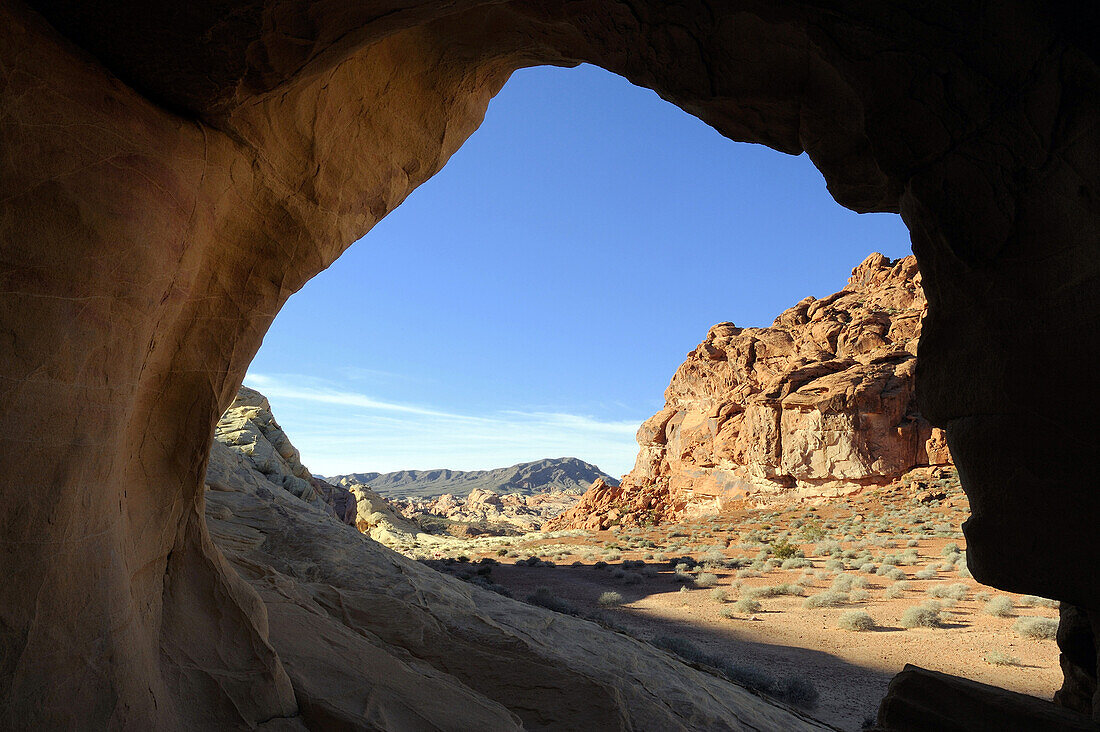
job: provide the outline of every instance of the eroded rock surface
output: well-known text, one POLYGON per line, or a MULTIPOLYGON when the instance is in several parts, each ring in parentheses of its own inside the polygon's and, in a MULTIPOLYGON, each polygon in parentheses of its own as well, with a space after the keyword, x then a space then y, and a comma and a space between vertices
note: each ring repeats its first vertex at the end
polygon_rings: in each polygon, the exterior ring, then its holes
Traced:
MULTIPOLYGON (((339 520, 325 503, 296 495, 259 468, 269 466, 219 442, 214 447, 218 468, 206 494, 206 514, 211 537, 229 562, 260 595, 267 620, 269 640, 292 682, 299 712, 284 728, 421 730, 596 729, 765 729, 808 730, 826 727, 726 681, 687 666, 655 648, 589 622, 523 604, 444 575, 393 552, 339 520)), ((256 392, 246 391, 238 401, 250 410, 261 409, 263 424, 275 424, 265 400, 260 408, 256 392)), ((231 409, 222 422, 237 424, 238 411, 231 409)))
MULTIPOLYGON (((519 493, 499 494, 491 491, 476 489, 464 497, 447 494, 431 499, 395 499, 391 502, 406 516, 425 522, 436 516, 461 525, 454 528, 464 535, 474 535, 478 533, 505 532, 510 533, 536 531, 547 521, 569 509, 579 501, 580 495, 571 492, 551 491, 526 495, 519 493)), ((593 485, 603 485, 603 478, 597 478, 593 485)))
POLYGON ((269 490, 276 486, 307 503, 327 508, 344 523, 355 525, 358 511, 356 497, 351 491, 315 478, 301 462, 299 453, 273 416, 270 404, 263 394, 243 386, 216 426, 205 484, 218 488, 235 480, 266 486, 269 490))
POLYGON ((666 407, 644 423, 638 431, 639 453, 634 468, 619 486, 595 485, 570 512, 549 523, 549 528, 605 528, 610 524, 659 521, 687 510, 714 508, 731 499, 778 494, 794 497, 837 495, 892 482, 916 467, 951 463, 942 431, 931 426, 918 412, 914 387, 917 346, 926 305, 915 257, 893 261, 874 253, 854 269, 845 289, 821 299, 808 297, 778 316, 770 328, 738 328, 731 322, 717 324, 678 369, 665 393, 666 407))
POLYGON ((660 94, 730 138, 761 143, 789 154, 807 151, 837 201, 857 211, 900 211, 911 232, 929 306, 923 323, 917 379, 921 414, 945 431, 973 512, 966 526, 971 570, 984 583, 1100 610, 1100 560, 1092 538, 1100 521, 1100 492, 1094 489, 1100 392, 1082 387, 1082 367, 1100 362, 1100 72, 1095 9, 1020 0, 980 3, 857 0, 838 9, 806 2, 499 2, 322 4, 298 1, 201 3, 5 0, 0 5, 0 317, 0 563, 0 724, 9 727, 219 728, 256 726, 296 714, 298 698, 271 643, 263 603, 213 547, 202 519, 203 482, 213 432, 282 303, 443 166, 480 123, 488 102, 515 69, 535 64, 596 63, 660 94))

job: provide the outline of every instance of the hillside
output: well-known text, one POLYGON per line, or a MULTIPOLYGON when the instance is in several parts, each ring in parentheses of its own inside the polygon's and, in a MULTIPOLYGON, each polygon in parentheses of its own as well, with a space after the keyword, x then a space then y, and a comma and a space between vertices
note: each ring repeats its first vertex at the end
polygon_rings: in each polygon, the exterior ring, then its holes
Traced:
POLYGON ((473 491, 488 491, 500 494, 519 493, 527 495, 552 492, 584 493, 597 479, 602 478, 607 485, 618 485, 618 481, 603 472, 596 466, 573 457, 546 459, 496 469, 477 471, 460 471, 444 469, 426 470, 409 470, 386 473, 367 472, 327 477, 328 482, 341 486, 368 485, 378 494, 388 498, 432 498, 446 494, 465 497, 473 491))

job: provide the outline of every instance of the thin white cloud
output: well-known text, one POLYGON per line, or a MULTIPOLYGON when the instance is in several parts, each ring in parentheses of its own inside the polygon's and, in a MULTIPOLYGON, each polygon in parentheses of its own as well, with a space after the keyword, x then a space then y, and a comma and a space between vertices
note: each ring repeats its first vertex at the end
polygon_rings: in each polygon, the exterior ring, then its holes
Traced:
MULTIPOLYGON (((289 384, 280 378, 267 375, 249 373, 244 381, 265 394, 269 399, 274 398, 292 399, 348 407, 439 417, 461 421, 478 421, 474 418, 415 406, 374 399, 362 393, 339 390, 332 388, 289 384)), ((303 383, 305 379, 297 379, 297 383, 303 383)))
POLYGON ((264 393, 272 403, 274 413, 301 454, 304 463, 317 473, 328 475, 354 472, 436 468, 483 469, 499 467, 541 458, 572 456, 594 463, 614 476, 628 471, 638 450, 633 437, 641 420, 604 420, 591 416, 539 410, 503 410, 481 415, 463 414, 433 407, 385 400, 311 377, 248 373, 245 384, 264 393))

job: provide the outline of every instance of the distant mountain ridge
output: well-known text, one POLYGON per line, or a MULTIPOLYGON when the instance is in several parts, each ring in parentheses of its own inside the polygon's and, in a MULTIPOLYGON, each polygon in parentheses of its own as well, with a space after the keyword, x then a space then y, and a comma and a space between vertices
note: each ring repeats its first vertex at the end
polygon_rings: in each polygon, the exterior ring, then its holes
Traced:
POLYGON ((618 485, 618 481, 605 473, 596 466, 573 457, 564 457, 523 463, 507 467, 480 471, 461 471, 446 469, 396 471, 388 473, 366 472, 326 477, 327 482, 346 487, 357 484, 368 485, 377 493, 388 498, 430 498, 449 493, 464 496, 477 489, 503 494, 512 493, 532 494, 556 491, 582 493, 596 480, 602 478, 607 485, 618 485))

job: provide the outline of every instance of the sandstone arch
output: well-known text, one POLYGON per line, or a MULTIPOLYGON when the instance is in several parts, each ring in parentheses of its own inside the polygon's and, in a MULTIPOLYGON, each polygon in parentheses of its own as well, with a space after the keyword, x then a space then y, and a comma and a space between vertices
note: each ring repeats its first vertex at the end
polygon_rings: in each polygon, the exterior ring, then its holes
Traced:
MULTIPOLYGON (((0 11, 0 133, 5 153, 0 180, 0 476, 0 720, 65 725, 76 708, 107 725, 167 727, 212 720, 252 724, 294 714, 295 700, 285 672, 267 642, 263 606, 212 548, 201 516, 201 479, 211 431, 282 302, 439 168, 478 125, 489 99, 519 66, 590 61, 651 88, 732 138, 810 154, 839 203, 860 211, 899 211, 911 230, 930 305, 920 352, 922 412, 946 430, 975 514, 967 529, 974 575, 999 587, 1056 597, 1085 609, 1082 623, 1097 628, 1100 594, 1091 537, 1100 514, 1090 457, 1098 453, 1092 421, 1099 398, 1082 373, 1100 354, 1099 205, 1100 111, 1095 19, 1023 1, 994 4, 862 2, 834 10, 808 3, 513 2, 309 3, 126 3, 5 0, 0 11)), ((1070 665, 1079 709, 1092 691, 1079 653, 1070 665)))

